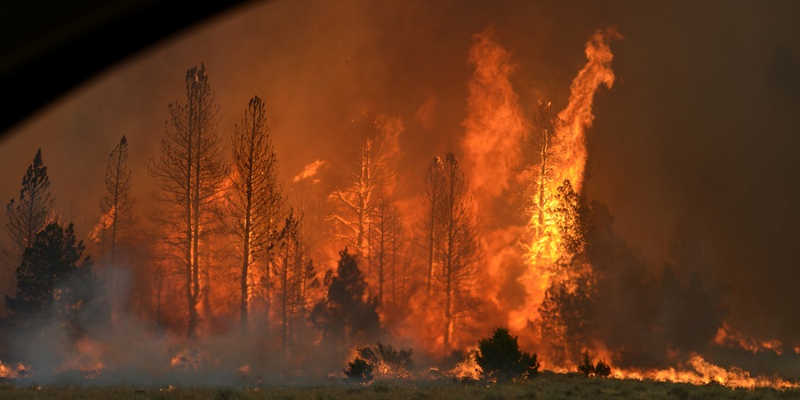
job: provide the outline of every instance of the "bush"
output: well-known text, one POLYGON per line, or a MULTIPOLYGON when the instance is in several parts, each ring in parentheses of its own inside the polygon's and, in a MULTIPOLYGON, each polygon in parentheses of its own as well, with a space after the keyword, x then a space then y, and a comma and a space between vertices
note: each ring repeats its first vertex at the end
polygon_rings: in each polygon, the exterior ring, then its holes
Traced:
POLYGON ((611 371, 610 366, 600 359, 596 364, 593 364, 588 352, 583 352, 583 361, 578 367, 579 372, 580 372, 587 376, 597 376, 606 377, 610 375, 611 371))
POLYGON ((493 377, 499 380, 505 380, 520 376, 530 376, 535 375, 538 371, 539 365, 536 354, 532 354, 521 352, 518 345, 517 337, 511 336, 507 329, 497 328, 491 338, 483 339, 479 341, 479 352, 476 358, 478 365, 482 368, 484 377, 485 378, 493 377))
POLYGON ((399 369, 407 371, 411 370, 413 366, 411 357, 412 355, 412 349, 396 349, 391 345, 378 342, 376 346, 366 346, 358 349, 358 355, 370 364, 375 365, 382 362, 395 369, 399 369))
POLYGON ((358 356, 356 359, 349 363, 347 368, 344 371, 345 374, 349 379, 362 382, 366 382, 371 380, 372 376, 373 366, 363 359, 358 356))
POLYGON ((595 370, 594 366, 589 356, 588 352, 583 352, 583 362, 578 366, 578 370, 586 376, 590 376, 590 375, 594 374, 595 370))
POLYGON ((596 376, 606 377, 610 375, 611 371, 611 369, 609 365, 600 360, 600 362, 599 360, 595 366, 594 371, 594 372, 596 376))

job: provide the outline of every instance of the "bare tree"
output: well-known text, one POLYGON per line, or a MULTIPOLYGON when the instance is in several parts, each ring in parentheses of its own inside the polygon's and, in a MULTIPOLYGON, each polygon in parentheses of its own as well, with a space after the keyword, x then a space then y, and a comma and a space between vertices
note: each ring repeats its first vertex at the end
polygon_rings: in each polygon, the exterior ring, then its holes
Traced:
POLYGON ((530 249, 531 255, 538 261, 545 253, 551 255, 555 252, 558 241, 555 237, 557 230, 554 218, 550 217, 555 214, 555 188, 553 182, 553 170, 551 163, 552 143, 555 133, 556 116, 552 113, 551 102, 539 100, 534 120, 535 128, 540 134, 532 137, 538 162, 531 205, 531 217, 529 224, 533 234, 533 244, 530 249))
POLYGON ((398 128, 389 126, 388 122, 379 120, 371 121, 371 129, 369 133, 364 135, 359 146, 359 152, 356 170, 352 173, 349 187, 331 192, 330 197, 339 206, 339 210, 329 217, 341 228, 340 238, 345 239, 347 246, 354 249, 359 257, 369 260, 369 231, 372 215, 376 204, 377 197, 384 192, 386 182, 394 176, 388 164, 393 154, 392 144, 399 132, 398 128))
POLYGON ((442 160, 441 168, 437 170, 441 175, 434 180, 428 181, 442 183, 438 188, 429 188, 433 191, 438 190, 439 206, 433 210, 436 216, 435 220, 440 221, 441 233, 436 235, 435 258, 438 265, 437 283, 444 310, 444 323, 443 341, 445 350, 449 350, 455 319, 468 310, 469 291, 475 275, 475 264, 478 248, 475 236, 474 220, 471 214, 470 200, 464 175, 454 155, 449 153, 442 160))
POLYGON ((110 249, 111 263, 115 263, 115 255, 117 247, 118 236, 130 221, 131 217, 132 200, 130 196, 130 187, 131 171, 128 165, 128 142, 124 135, 120 141, 113 149, 109 155, 106 168, 105 181, 106 192, 101 202, 101 211, 107 221, 107 225, 110 232, 110 249))
MULTIPOLYGON (((132 200, 130 196, 130 187, 131 171, 128 165, 128 142, 124 135, 120 141, 111 151, 107 162, 104 181, 106 190, 100 205, 102 215, 101 220, 101 229, 109 231, 110 259, 111 266, 115 266, 118 243, 120 236, 127 227, 131 221, 132 200)), ((112 292, 116 292, 117 282, 113 267, 109 272, 110 285, 112 292)), ((113 305, 112 309, 117 308, 113 305)))
MULTIPOLYGON (((248 317, 248 275, 251 263, 256 256, 269 256, 276 242, 282 200, 281 191, 276 179, 277 169, 277 159, 272 143, 264 102, 258 96, 251 98, 240 123, 236 125, 232 138, 233 150, 233 169, 231 210, 234 218, 234 229, 242 248, 240 287, 240 320, 245 331, 248 317)), ((268 264, 272 261, 267 259, 264 263, 268 264)))
POLYGON ((370 253, 375 272, 375 283, 377 287, 377 297, 378 305, 383 305, 388 290, 391 294, 393 303, 396 298, 396 288, 395 284, 397 259, 399 248, 399 217, 396 209, 385 195, 381 193, 372 212, 370 228, 370 253), (386 290, 390 282, 392 287, 386 290))
POLYGON ((434 261, 438 239, 438 231, 440 224, 439 218, 441 213, 438 211, 441 207, 444 172, 443 171, 444 164, 440 156, 434 156, 433 160, 428 168, 426 178, 426 194, 428 211, 426 231, 427 229, 428 253, 426 283, 426 292, 429 297, 431 295, 434 261))
POLYGON ((398 289, 402 290, 404 277, 399 265, 401 261, 401 256, 403 236, 402 228, 397 210, 393 207, 390 211, 387 221, 387 225, 386 229, 389 252, 389 258, 391 278, 391 300, 394 305, 399 304, 398 289))
POLYGON ((285 220, 284 229, 284 239, 281 243, 279 249, 281 259, 276 265, 276 275, 280 282, 280 288, 279 292, 281 312, 281 341, 282 349, 285 355, 287 349, 289 332, 289 327, 292 310, 299 288, 296 276, 302 270, 303 264, 302 246, 299 234, 301 217, 296 216, 293 210, 291 210, 285 220))
POLYGON ((7 230, 12 241, 21 255, 24 250, 32 244, 37 233, 43 229, 51 215, 53 200, 50 190, 50 182, 47 173, 47 168, 43 163, 41 149, 38 149, 32 162, 28 167, 23 177, 18 199, 11 199, 6 206, 8 219, 7 230))
POLYGON ((218 107, 214 102, 205 67, 201 65, 187 70, 185 79, 186 101, 170 104, 166 133, 161 142, 161 153, 159 158, 151 162, 150 173, 161 182, 160 199, 177 208, 178 214, 165 221, 180 228, 183 232, 173 244, 181 254, 185 281, 188 318, 187 336, 194 337, 198 320, 197 305, 202 293, 207 300, 209 291, 208 266, 202 272, 205 278, 205 287, 200 286, 201 269, 199 263, 201 235, 215 216, 212 205, 219 197, 223 181, 228 172, 227 167, 221 159, 220 143, 215 131, 216 118, 218 107))

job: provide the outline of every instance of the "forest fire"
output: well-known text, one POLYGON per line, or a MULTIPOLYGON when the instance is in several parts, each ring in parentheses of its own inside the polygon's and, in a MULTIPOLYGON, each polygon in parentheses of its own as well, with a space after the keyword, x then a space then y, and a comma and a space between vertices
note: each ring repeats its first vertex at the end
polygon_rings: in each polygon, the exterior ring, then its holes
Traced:
POLYGON ((600 379, 658 381, 743 388, 799 389, 800 383, 791 379, 800 349, 786 334, 769 335, 731 316, 732 302, 714 273, 704 270, 713 246, 681 236, 645 257, 618 233, 611 210, 590 193, 593 125, 603 117, 595 103, 601 92, 613 97, 619 72, 614 69, 616 45, 625 39, 614 29, 599 29, 586 38, 567 79, 550 87, 528 76, 533 67, 523 48, 502 29, 490 27, 472 32, 459 57, 464 70, 458 81, 458 107, 439 109, 447 99, 435 90, 421 90, 409 106, 366 100, 329 119, 331 132, 344 132, 340 143, 300 143, 286 121, 308 115, 275 104, 286 99, 219 86, 211 64, 187 68, 176 101, 162 106, 164 129, 151 146, 129 147, 137 137, 126 132, 108 153, 100 210, 91 210, 91 224, 84 233, 56 211, 43 152, 39 150, 24 175, 22 189, 7 206, 16 287, 7 298, 8 347, 1 355, 0 378, 20 382, 67 383, 78 382, 201 385, 439 380, 463 383, 528 382, 541 371, 600 379), (769 356, 781 370, 763 372, 769 356))

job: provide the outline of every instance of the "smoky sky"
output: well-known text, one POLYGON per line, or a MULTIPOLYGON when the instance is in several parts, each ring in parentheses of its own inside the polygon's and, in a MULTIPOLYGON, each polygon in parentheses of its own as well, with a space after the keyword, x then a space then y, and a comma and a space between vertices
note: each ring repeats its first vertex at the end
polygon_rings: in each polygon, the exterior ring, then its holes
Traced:
POLYGON ((407 197, 422 191, 425 165, 433 154, 459 150, 466 113, 467 84, 472 72, 466 56, 475 34, 493 26, 496 41, 508 50, 516 67, 511 80, 529 119, 538 98, 550 98, 558 110, 566 103, 571 79, 584 63, 583 45, 595 30, 613 26, 625 37, 612 43, 617 80, 611 90, 601 89, 596 99, 594 126, 588 131, 587 197, 606 204, 614 218, 614 229, 645 261, 649 273, 656 274, 669 260, 676 238, 693 243, 698 262, 674 266, 678 276, 697 272, 721 291, 732 324, 753 335, 797 342, 798 320, 796 230, 800 223, 797 156, 800 53, 794 21, 799 17, 797 2, 693 1, 689 2, 439 1, 371 2, 372 1, 278 1, 239 8, 172 38, 112 68, 15 128, 0 144, 0 198, 9 199, 17 193, 20 180, 37 147, 42 147, 60 213, 86 233, 98 218, 105 159, 121 135, 128 136, 137 213, 152 213, 155 184, 146 173, 147 160, 156 155, 169 103, 181 98, 185 68, 205 62, 221 111, 218 130, 226 138, 253 94, 266 99, 280 167, 280 178, 287 184, 307 164, 318 159, 327 160, 325 185, 335 185, 358 139, 353 127, 366 112, 402 118, 405 129, 400 138, 404 181, 399 193, 407 197))

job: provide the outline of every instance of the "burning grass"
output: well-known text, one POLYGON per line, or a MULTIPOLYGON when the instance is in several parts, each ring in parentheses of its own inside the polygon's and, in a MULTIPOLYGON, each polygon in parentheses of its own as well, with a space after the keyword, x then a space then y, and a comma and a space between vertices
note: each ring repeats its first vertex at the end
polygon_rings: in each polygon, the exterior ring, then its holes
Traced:
POLYGON ((125 386, 38 386, 18 387, 8 384, 0 386, 0 399, 60 399, 71 398, 94 399, 311 399, 337 399, 348 398, 371 399, 558 399, 591 398, 658 399, 787 399, 800 397, 798 389, 783 391, 768 388, 750 389, 732 389, 716 384, 696 385, 666 382, 591 378, 576 373, 560 374, 545 371, 529 381, 512 383, 456 382, 449 380, 419 380, 379 382, 368 385, 335 382, 323 385, 285 386, 262 386, 241 388, 221 387, 161 387, 141 388, 125 386))

